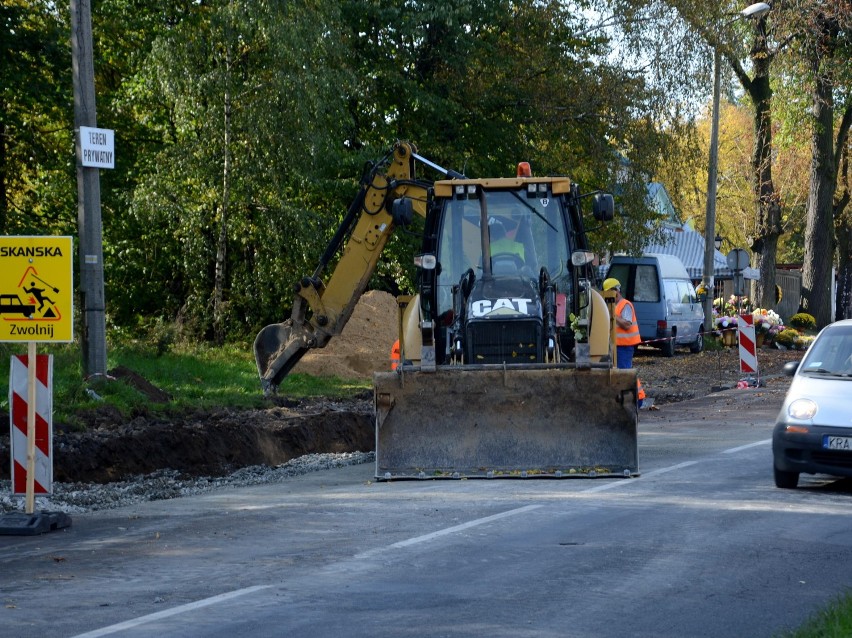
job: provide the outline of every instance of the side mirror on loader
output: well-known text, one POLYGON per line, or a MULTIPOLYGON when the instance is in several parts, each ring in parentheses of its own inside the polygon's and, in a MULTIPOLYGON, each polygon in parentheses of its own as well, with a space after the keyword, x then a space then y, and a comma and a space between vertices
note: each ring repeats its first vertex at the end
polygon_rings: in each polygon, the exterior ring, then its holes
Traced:
POLYGON ((410 198, 406 197, 394 199, 391 208, 391 213, 395 226, 406 226, 411 223, 414 217, 414 213, 413 204, 410 198))
POLYGON ((614 200, 612 195, 608 193, 598 193, 594 195, 593 206, 593 215, 596 220, 602 222, 611 221, 614 217, 614 200))

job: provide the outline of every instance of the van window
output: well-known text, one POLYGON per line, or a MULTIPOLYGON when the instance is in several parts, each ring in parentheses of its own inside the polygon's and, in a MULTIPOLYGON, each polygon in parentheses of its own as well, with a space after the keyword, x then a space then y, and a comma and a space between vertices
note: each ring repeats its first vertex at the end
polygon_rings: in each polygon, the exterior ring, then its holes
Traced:
POLYGON ((652 265, 640 265, 636 266, 636 273, 633 302, 660 302, 660 293, 656 266, 652 265))
POLYGON ((678 282, 673 280, 665 280, 664 282, 666 297, 668 303, 681 303, 681 292, 678 287, 678 282))
POLYGON ((629 286, 629 272, 630 268, 629 264, 612 264, 607 274, 607 278, 614 278, 618 280, 622 287, 622 293, 626 296, 629 286))
POLYGON ((694 288, 691 283, 687 282, 679 282, 678 285, 681 303, 692 304, 696 302, 696 297, 694 288))

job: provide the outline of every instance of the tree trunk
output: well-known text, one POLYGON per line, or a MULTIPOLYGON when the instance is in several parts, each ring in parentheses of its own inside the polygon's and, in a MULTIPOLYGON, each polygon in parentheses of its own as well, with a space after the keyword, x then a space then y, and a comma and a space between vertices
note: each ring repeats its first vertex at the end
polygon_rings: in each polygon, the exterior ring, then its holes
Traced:
POLYGON ((0 100, 0 235, 8 234, 6 228, 8 213, 7 188, 7 157, 5 113, 5 103, 0 100))
POLYGON ((230 181, 230 154, 231 112, 231 95, 229 85, 229 75, 231 66, 230 49, 226 47, 225 87, 224 98, 223 145, 223 178, 221 208, 215 266, 213 301, 213 333, 214 341, 219 347, 225 343, 225 310, 224 293, 226 273, 226 252, 228 235, 227 228, 229 209, 230 181))
POLYGON ((775 191, 772 176, 772 125, 771 108, 772 92, 769 80, 769 68, 771 60, 767 47, 765 28, 765 19, 761 19, 755 25, 755 42, 750 54, 754 69, 754 79, 745 87, 754 106, 755 144, 751 161, 753 190, 757 202, 756 219, 754 233, 750 239, 750 246, 756 257, 756 266, 760 271, 760 277, 754 286, 753 299, 760 307, 769 308, 775 307, 776 285, 776 258, 778 239, 782 231, 780 198, 775 191))
MULTIPOLYGON (((834 215, 838 265, 838 277, 836 297, 836 307, 835 320, 852 318, 852 215, 845 213, 850 200, 849 169, 849 149, 845 142, 846 134, 841 125, 841 130, 838 136, 838 143, 842 151, 838 168, 841 176, 835 190, 834 215), (839 189, 840 195, 836 197, 839 189)), ((844 121, 850 118, 844 117, 844 121)))
POLYGON ((838 278, 837 283, 835 320, 852 318, 852 229, 847 223, 838 227, 837 232, 838 266, 838 278))
POLYGON ((816 318, 818 328, 822 328, 833 320, 831 313, 831 293, 834 244, 833 201, 837 168, 834 164, 832 78, 820 68, 820 56, 816 56, 813 66, 815 81, 812 110, 813 124, 811 148, 812 154, 805 236, 805 249, 802 278, 802 291, 801 308, 816 318))

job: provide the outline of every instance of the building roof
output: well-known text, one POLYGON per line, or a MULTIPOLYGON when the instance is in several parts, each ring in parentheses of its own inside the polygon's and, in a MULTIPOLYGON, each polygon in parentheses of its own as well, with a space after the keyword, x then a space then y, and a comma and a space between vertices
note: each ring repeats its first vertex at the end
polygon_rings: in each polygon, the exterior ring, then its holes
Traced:
MULTIPOLYGON (((679 228, 677 229, 664 229, 667 241, 663 243, 649 243, 642 248, 644 253, 670 254, 679 257, 685 266, 690 277, 694 279, 703 279, 705 242, 704 236, 688 228, 679 228)), ((726 256, 714 248, 714 279, 732 279, 734 273, 728 266, 726 256)), ((759 279, 759 272, 756 268, 747 267, 743 272, 746 279, 759 279)))

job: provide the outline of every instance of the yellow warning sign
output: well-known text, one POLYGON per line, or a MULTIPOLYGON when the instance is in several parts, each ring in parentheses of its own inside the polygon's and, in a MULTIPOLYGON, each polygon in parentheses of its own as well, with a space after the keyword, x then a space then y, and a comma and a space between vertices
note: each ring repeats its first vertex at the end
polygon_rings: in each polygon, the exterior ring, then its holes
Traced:
POLYGON ((25 341, 44 342, 69 342, 73 340, 73 243, 71 237, 49 236, 0 236, 0 342, 25 341))

